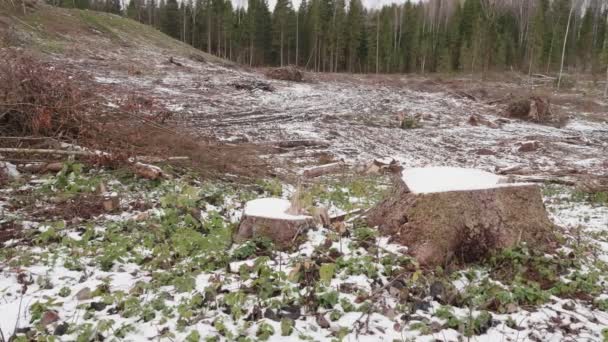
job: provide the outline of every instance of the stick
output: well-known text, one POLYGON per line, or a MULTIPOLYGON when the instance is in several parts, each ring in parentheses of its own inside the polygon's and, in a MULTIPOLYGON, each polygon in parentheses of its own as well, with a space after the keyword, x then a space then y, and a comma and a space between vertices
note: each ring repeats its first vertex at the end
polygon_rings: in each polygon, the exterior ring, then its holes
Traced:
POLYGON ((534 183, 548 183, 565 185, 572 186, 576 185, 575 181, 568 179, 561 178, 555 177, 531 176, 525 176, 511 175, 510 177, 518 181, 534 183))
POLYGON ((0 148, 0 152, 9 153, 13 153, 36 154, 56 154, 60 155, 81 156, 92 156, 96 154, 92 152, 76 150, 72 151, 67 150, 47 149, 38 149, 16 148, 0 148))

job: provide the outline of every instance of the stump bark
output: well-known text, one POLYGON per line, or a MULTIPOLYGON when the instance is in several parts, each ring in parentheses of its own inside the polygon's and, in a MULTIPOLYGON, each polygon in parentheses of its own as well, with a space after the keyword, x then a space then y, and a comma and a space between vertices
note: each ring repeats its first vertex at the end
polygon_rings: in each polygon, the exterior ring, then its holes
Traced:
POLYGON ((290 201, 273 198, 264 198, 251 201, 247 203, 236 235, 233 240, 238 243, 242 243, 248 240, 258 237, 265 237, 273 241, 277 248, 284 249, 292 246, 297 236, 305 232, 311 227, 315 227, 315 222, 313 217, 305 215, 295 215, 287 213, 291 206, 290 201))
POLYGON ((408 246, 421 265, 431 266, 444 265, 454 262, 465 263, 477 261, 494 251, 513 246, 524 241, 533 248, 545 249, 553 239, 554 227, 547 215, 539 187, 531 184, 518 184, 514 185, 498 184, 494 187, 471 190, 448 191, 424 193, 413 193, 402 178, 398 178, 391 194, 368 213, 367 218, 369 226, 377 226, 381 233, 392 237, 393 241, 408 246))

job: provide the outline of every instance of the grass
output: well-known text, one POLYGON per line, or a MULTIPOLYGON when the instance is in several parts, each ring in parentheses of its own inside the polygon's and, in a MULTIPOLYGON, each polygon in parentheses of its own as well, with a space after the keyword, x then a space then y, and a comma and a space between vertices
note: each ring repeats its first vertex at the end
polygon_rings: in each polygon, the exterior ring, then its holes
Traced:
POLYGON ((172 38, 152 27, 127 18, 102 12, 46 6, 40 6, 37 10, 24 16, 17 12, 13 18, 16 28, 32 36, 30 43, 39 50, 46 53, 66 54, 81 50, 91 35, 97 44, 107 45, 107 48, 123 46, 125 44, 133 44, 143 47, 165 49, 187 56, 194 54, 202 55, 206 60, 222 63, 229 63, 220 58, 207 54, 188 45, 172 38), (106 38, 107 42, 100 40, 99 36, 106 38))

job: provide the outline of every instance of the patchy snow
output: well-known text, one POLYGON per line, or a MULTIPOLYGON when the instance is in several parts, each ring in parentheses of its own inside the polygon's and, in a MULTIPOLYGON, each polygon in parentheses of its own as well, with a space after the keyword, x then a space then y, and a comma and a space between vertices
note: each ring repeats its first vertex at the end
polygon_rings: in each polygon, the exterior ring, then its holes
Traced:
POLYGON ((4 173, 7 175, 9 179, 16 179, 20 177, 20 172, 19 172, 14 164, 8 162, 4 162, 0 161, 0 174, 4 173))
POLYGON ((486 189, 509 186, 514 186, 523 185, 520 183, 504 183, 506 178, 491 173, 476 169, 472 169, 453 167, 424 167, 420 168, 413 168, 407 169, 402 172, 402 179, 412 193, 428 193, 454 191, 465 191, 486 189))
POLYGON ((272 219, 291 220, 304 220, 312 218, 306 215, 293 215, 286 212, 292 207, 290 201, 278 198, 261 198, 247 202, 243 213, 247 216, 259 217, 272 219))

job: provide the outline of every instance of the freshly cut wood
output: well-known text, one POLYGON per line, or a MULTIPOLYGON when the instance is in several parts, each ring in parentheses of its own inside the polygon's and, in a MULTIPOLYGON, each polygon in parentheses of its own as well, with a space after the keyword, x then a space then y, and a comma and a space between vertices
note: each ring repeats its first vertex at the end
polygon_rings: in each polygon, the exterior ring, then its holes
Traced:
POLYGON ((146 179, 153 180, 163 178, 168 178, 168 175, 164 173, 162 169, 156 166, 139 162, 135 162, 133 165, 133 169, 136 174, 141 177, 146 179))
POLYGON ((369 164, 365 168, 364 173, 369 175, 373 174, 377 174, 396 173, 400 172, 404 169, 397 160, 393 158, 389 157, 379 158, 375 159, 369 164))
POLYGON ((62 170, 64 164, 61 162, 52 162, 48 163, 42 162, 40 163, 30 163, 20 166, 20 170, 31 173, 39 173, 54 172, 58 172, 62 170))
POLYGON ((321 176, 340 172, 344 170, 347 166, 344 162, 336 162, 315 167, 307 168, 302 171, 302 175, 307 178, 313 178, 321 176))
POLYGON ((247 202, 236 236, 234 238, 235 242, 240 243, 256 237, 266 237, 273 241, 278 248, 288 248, 293 244, 297 236, 305 232, 310 228, 316 226, 312 216, 295 214, 288 214, 291 205, 290 201, 277 198, 262 198, 247 202))
POLYGON ((103 199, 103 206, 105 211, 109 212, 113 212, 117 210, 120 206, 120 199, 117 194, 113 193, 111 194, 105 195, 103 199))
POLYGON ((19 172, 14 164, 8 162, 0 161, 0 179, 5 179, 12 180, 19 179, 21 176, 19 172))
POLYGON ((443 265, 454 262, 471 262, 479 260, 493 251, 513 246, 524 241, 532 248, 545 249, 553 239, 554 226, 548 218, 542 199, 540 189, 537 185, 524 183, 504 183, 507 179, 480 170, 453 168, 419 168, 405 170, 397 181, 391 194, 374 208, 368 212, 367 219, 370 226, 377 226, 382 234, 390 236, 397 242, 406 245, 422 265, 431 266, 443 265))

